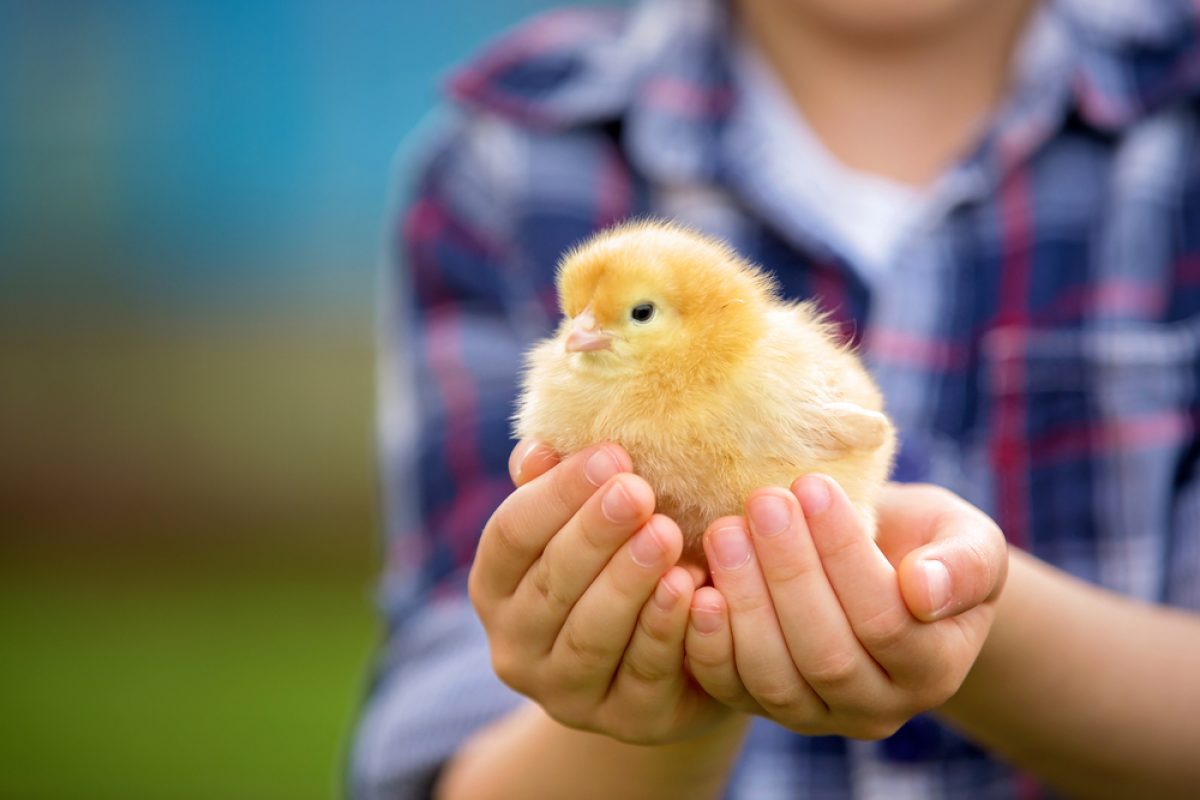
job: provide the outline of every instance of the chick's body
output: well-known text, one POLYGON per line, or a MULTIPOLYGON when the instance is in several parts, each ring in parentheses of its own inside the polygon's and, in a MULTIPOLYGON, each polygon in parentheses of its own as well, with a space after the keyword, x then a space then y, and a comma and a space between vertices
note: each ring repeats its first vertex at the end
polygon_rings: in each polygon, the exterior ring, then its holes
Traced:
POLYGON ((565 455, 599 441, 616 441, 629 452, 635 469, 655 489, 658 511, 675 519, 695 552, 704 529, 718 516, 741 513, 747 494, 762 486, 787 486, 799 475, 818 471, 835 478, 869 521, 875 492, 888 475, 895 447, 894 429, 882 412, 882 396, 854 354, 839 344, 812 304, 780 301, 773 282, 719 242, 672 224, 636 223, 602 233, 565 257, 558 274, 559 297, 565 318, 557 333, 530 350, 516 420, 517 435, 543 440, 565 455))

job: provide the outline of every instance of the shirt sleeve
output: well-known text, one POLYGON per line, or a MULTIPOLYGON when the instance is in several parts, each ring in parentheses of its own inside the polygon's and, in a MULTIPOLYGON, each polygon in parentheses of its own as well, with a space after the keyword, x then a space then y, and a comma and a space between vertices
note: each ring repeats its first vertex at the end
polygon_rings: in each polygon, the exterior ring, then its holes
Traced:
POLYGON ((504 142, 485 122, 458 119, 444 125, 437 144, 414 171, 401 164, 399 178, 416 175, 415 186, 400 189, 395 213, 391 214, 379 330, 378 435, 386 546, 381 599, 387 631, 371 690, 362 711, 350 758, 351 795, 371 800, 427 796, 442 765, 474 730, 518 705, 522 699, 502 684, 492 672, 485 635, 465 594, 466 575, 483 524, 512 488, 507 471, 509 425, 521 355, 530 336, 525 286, 515 271, 519 260, 506 235, 504 188, 492 160, 504 142))
POLYGON ((1185 186, 1177 215, 1181 227, 1176 237, 1175 280, 1170 290, 1171 316, 1183 319, 1189 334, 1190 347, 1187 368, 1190 373, 1191 402, 1186 411, 1186 424, 1190 437, 1175 469, 1178 478, 1174 496, 1173 519, 1174 527, 1162 557, 1166 567, 1165 602, 1200 613, 1200 315, 1196 311, 1200 306, 1200 146, 1200 126, 1195 126, 1188 157, 1183 170, 1185 186))

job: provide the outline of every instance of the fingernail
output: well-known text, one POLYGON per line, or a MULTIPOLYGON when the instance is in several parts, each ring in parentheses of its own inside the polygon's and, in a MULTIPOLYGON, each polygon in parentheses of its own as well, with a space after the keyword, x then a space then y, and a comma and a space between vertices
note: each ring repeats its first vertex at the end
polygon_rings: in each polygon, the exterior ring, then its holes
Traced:
POLYGON ((719 610, 708 608, 693 608, 691 614, 691 621, 694 628, 702 635, 710 635, 718 631, 721 623, 719 610))
POLYGON ((660 580, 654 594, 654 602, 662 611, 668 611, 672 609, 679 597, 666 580, 660 580))
POLYGON ((528 440, 520 444, 519 449, 515 456, 515 476, 519 483, 524 473, 525 464, 529 457, 542 443, 536 440, 528 440))
POLYGON ((791 522, 791 513, 786 501, 776 495, 764 495, 755 499, 751 504, 750 510, 751 522, 754 532, 760 535, 769 537, 777 535, 788 528, 791 522))
POLYGON ((592 484, 598 487, 604 484, 607 480, 620 471, 620 465, 612 455, 605 449, 601 449, 592 455, 585 464, 585 475, 592 484))
POLYGON ((647 524, 633 539, 630 544, 630 549, 633 559, 640 567, 652 567, 658 563, 664 551, 651 527, 647 524))
POLYGON ((796 492, 797 498, 806 516, 811 517, 824 513, 831 506, 832 498, 828 480, 823 476, 813 475, 803 478, 796 486, 796 492))
POLYGON ((931 559, 920 562, 920 567, 924 572, 929 596, 930 608, 932 609, 931 616, 938 617, 949 605, 951 597, 950 575, 947 568, 943 562, 931 559))
POLYGON ((750 546, 743 530, 735 526, 718 530, 713 534, 712 545, 718 564, 725 569, 735 569, 744 565, 750 560, 750 546))
POLYGON ((636 509, 633 502, 628 493, 620 483, 616 482, 612 485, 603 498, 601 504, 601 510, 606 519, 615 524, 622 524, 632 521, 636 516, 636 509))

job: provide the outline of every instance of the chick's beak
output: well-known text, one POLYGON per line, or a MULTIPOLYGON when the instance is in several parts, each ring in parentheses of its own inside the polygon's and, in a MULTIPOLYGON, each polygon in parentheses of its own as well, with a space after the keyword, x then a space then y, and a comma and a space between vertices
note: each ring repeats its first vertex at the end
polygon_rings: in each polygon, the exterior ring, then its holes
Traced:
POLYGON ((565 349, 569 352, 581 352, 611 349, 612 345, 612 335, 600 329, 590 308, 585 310, 574 318, 572 322, 572 328, 565 342, 565 349))

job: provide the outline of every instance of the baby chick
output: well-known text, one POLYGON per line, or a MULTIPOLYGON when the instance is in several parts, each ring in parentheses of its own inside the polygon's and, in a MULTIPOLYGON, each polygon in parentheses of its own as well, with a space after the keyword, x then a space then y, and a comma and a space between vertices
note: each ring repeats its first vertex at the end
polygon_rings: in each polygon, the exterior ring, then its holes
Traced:
POLYGON ((628 451, 635 469, 656 491, 657 510, 677 521, 693 554, 706 527, 718 516, 740 514, 748 493, 763 486, 787 486, 802 473, 823 472, 837 480, 874 530, 874 493, 888 475, 895 448, 895 430, 882 411, 882 395, 853 353, 836 341, 833 329, 812 304, 781 301, 775 282, 722 243, 675 224, 639 222, 604 231, 565 256, 558 269, 557 288, 564 319, 556 335, 537 344, 529 351, 515 423, 518 436, 541 439, 565 455, 602 440, 619 443, 628 451))

